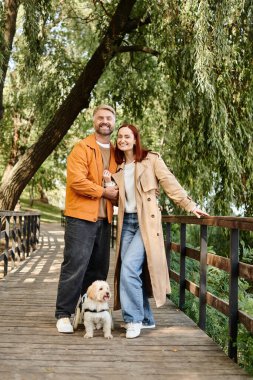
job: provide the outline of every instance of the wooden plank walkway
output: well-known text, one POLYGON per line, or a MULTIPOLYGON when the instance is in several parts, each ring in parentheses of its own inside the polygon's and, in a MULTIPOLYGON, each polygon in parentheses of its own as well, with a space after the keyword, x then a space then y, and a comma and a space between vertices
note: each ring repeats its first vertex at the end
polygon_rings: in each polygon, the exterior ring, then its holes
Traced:
MULTIPOLYGON (((80 329, 75 334, 67 335, 57 333, 55 325, 54 311, 60 264, 62 259, 64 233, 63 228, 55 224, 41 226, 41 242, 40 249, 32 254, 26 263, 22 263, 20 267, 0 281, 0 380, 15 379, 19 380, 48 379, 58 380, 99 379, 107 380, 144 379, 188 379, 226 379, 233 380, 250 378, 245 372, 229 359, 213 341, 169 301, 163 308, 154 309, 157 323, 157 328, 153 330, 144 330, 139 338, 131 340, 125 339, 124 330, 120 327, 121 321, 121 312, 114 312, 115 326, 113 333, 114 339, 108 341, 102 337, 101 331, 97 331, 93 339, 87 340, 83 338, 84 331, 80 329)), ((108 281, 112 282, 113 264, 108 281)))

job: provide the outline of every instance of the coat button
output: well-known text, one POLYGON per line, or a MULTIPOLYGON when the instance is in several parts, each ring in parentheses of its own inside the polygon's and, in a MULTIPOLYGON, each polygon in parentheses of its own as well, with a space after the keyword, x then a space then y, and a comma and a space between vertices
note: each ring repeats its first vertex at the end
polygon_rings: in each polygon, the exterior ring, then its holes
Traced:
POLYGON ((152 201, 151 200, 150 196, 149 198, 147 198, 148 201, 152 201))
POLYGON ((153 214, 150 216, 153 218, 156 216, 153 214))
POLYGON ((157 236, 160 236, 159 232, 158 234, 157 232, 157 236))

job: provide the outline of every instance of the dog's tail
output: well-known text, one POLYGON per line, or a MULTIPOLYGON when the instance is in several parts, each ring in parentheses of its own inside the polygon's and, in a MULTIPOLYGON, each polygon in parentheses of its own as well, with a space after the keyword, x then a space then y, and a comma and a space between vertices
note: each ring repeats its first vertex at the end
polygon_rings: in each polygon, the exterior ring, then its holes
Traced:
POLYGON ((79 325, 83 323, 83 303, 86 295, 85 295, 81 297, 80 298, 78 302, 76 307, 75 312, 73 319, 73 323, 72 323, 74 331, 75 330, 77 330, 79 325))
POLYGON ((110 307, 109 311, 111 318, 111 329, 114 330, 114 322, 112 309, 110 307))

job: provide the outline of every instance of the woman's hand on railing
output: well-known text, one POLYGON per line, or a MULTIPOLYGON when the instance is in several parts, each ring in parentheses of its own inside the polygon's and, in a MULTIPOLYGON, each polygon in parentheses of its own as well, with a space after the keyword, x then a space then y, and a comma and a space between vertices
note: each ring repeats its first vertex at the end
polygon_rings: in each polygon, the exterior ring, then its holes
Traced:
POLYGON ((205 212, 196 206, 191 212, 198 218, 200 218, 202 216, 209 216, 209 214, 205 212))

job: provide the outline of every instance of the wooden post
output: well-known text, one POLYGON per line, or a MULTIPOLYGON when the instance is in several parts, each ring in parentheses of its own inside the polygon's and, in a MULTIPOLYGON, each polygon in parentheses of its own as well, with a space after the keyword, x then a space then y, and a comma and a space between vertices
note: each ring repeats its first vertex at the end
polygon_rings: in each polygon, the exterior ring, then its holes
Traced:
POLYGON ((171 258, 171 223, 166 223, 166 257, 167 261, 168 269, 170 272, 171 258))
POLYGON ((236 346, 238 330, 238 286, 239 264, 239 229, 231 229, 230 252, 230 277, 229 300, 229 333, 228 356, 231 358, 237 363, 237 346, 236 346))
POLYGON ((179 292, 179 306, 180 310, 184 310, 185 300, 185 296, 186 284, 185 280, 186 268, 186 224, 182 223, 180 227, 180 271, 179 292))
POLYGON ((206 326, 206 293, 207 271, 207 226, 205 225, 201 225, 201 229, 200 256, 200 281, 199 288, 200 286, 199 297, 199 327, 203 330, 205 330, 206 326))
POLYGON ((8 272, 8 259, 9 253, 8 255, 9 248, 10 230, 10 216, 6 216, 5 227, 5 246, 4 263, 4 276, 6 276, 8 272))

